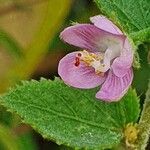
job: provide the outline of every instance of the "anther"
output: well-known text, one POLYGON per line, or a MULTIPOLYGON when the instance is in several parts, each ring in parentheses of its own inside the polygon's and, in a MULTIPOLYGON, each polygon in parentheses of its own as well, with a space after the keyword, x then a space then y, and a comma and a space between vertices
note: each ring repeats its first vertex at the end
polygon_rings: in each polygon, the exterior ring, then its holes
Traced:
POLYGON ((75 57, 75 62, 74 64, 77 68, 80 64, 80 58, 79 57, 75 57))
POLYGON ((102 64, 102 67, 105 67, 105 64, 102 64))
POLYGON ((83 55, 80 53, 78 53, 77 56, 80 57, 83 55))
POLYGON ((97 70, 98 71, 95 71, 96 74, 102 77, 104 77, 105 73, 103 72, 101 72, 97 70))

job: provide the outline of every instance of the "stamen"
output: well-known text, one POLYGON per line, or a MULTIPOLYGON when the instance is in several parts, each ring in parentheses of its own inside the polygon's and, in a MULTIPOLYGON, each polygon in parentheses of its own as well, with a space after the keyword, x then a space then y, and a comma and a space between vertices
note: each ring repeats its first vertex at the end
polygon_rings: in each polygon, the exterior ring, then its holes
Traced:
POLYGON ((75 57, 75 62, 74 64, 77 68, 80 64, 80 58, 79 57, 75 57))
POLYGON ((81 62, 84 62, 85 65, 92 67, 95 69, 95 73, 101 76, 104 76, 105 72, 104 73, 105 67, 104 61, 103 58, 104 60, 104 55, 102 54, 97 54, 89 52, 85 50, 81 51, 81 52, 76 54, 75 61, 74 65, 77 67, 79 66, 81 62))
POLYGON ((102 67, 105 67, 105 64, 102 64, 102 67))
POLYGON ((77 68, 80 64, 80 57, 83 55, 80 53, 78 53, 75 58, 75 63, 74 64, 77 68))
POLYGON ((96 71, 95 72, 96 74, 102 77, 104 77, 105 73, 104 72, 96 71))
POLYGON ((80 57, 83 55, 80 53, 78 53, 77 56, 80 57))

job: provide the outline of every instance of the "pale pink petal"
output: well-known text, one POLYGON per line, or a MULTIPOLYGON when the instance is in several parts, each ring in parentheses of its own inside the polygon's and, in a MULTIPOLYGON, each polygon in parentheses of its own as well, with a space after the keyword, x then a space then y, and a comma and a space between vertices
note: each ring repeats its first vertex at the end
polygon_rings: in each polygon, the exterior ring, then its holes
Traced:
POLYGON ((95 74, 95 70, 93 68, 85 66, 85 64, 81 63, 77 68, 74 63, 75 63, 75 57, 78 52, 73 52, 68 54, 60 60, 58 68, 58 73, 64 82, 69 85, 74 87, 79 88, 88 89, 96 87, 104 82, 105 78, 105 76, 103 77, 100 76, 95 74))
POLYGON ((118 57, 120 54, 120 49, 114 48, 116 49, 111 49, 109 48, 105 51, 104 55, 103 64, 105 65, 102 71, 102 72, 106 72, 109 68, 110 70, 111 62, 112 62, 114 58, 118 57))
POLYGON ((99 92, 97 92, 96 97, 96 98, 106 101, 110 102, 115 101, 117 101, 121 99, 127 91, 132 82, 133 78, 133 72, 131 67, 129 70, 128 68, 127 74, 123 77, 117 77, 115 74, 114 75, 112 71, 109 71, 108 76, 106 79, 106 80, 102 86, 99 92))
POLYGON ((90 19, 93 24, 94 22, 94 25, 103 30, 114 34, 122 35, 123 33, 122 32, 118 27, 105 17, 101 15, 96 15, 98 16, 91 17, 90 19))
POLYGON ((115 75, 119 77, 120 77, 124 76, 127 72, 128 69, 132 66, 133 58, 133 52, 130 42, 129 44, 129 39, 128 41, 127 37, 124 43, 123 50, 122 48, 120 57, 117 57, 113 62, 112 66, 111 66, 115 75))
POLYGON ((105 51, 109 46, 113 47, 120 46, 120 44, 122 44, 124 40, 124 36, 115 35, 110 33, 103 30, 101 30, 95 26, 90 24, 79 24, 66 28, 62 33, 61 31, 60 38, 62 39, 66 42, 72 45, 79 47, 83 49, 85 49, 93 51, 105 51))

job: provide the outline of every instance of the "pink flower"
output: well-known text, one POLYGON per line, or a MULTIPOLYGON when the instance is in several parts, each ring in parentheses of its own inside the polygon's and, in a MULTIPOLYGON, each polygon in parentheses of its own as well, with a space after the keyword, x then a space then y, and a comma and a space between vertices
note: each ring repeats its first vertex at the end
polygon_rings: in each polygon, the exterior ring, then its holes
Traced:
POLYGON ((93 24, 78 24, 67 28, 60 34, 60 38, 66 42, 72 45, 82 48, 84 50, 73 52, 68 54, 60 60, 58 68, 58 72, 63 81, 67 84, 73 87, 85 89, 89 89, 102 85, 100 90, 96 94, 96 99, 101 99, 107 101, 117 101, 122 98, 127 91, 132 82, 133 77, 132 64, 133 60, 133 56, 132 47, 127 38, 118 27, 109 20, 103 16, 95 16, 90 19, 93 24))

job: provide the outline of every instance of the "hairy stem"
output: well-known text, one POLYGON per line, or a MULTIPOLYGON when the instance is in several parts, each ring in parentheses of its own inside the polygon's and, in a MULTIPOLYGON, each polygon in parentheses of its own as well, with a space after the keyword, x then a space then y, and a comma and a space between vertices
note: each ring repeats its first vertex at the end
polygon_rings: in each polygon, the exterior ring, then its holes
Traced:
POLYGON ((150 83, 149 81, 149 86, 148 90, 146 94, 146 98, 144 106, 141 117, 139 123, 139 135, 137 143, 137 149, 140 150, 145 150, 149 139, 150 131, 150 83))

